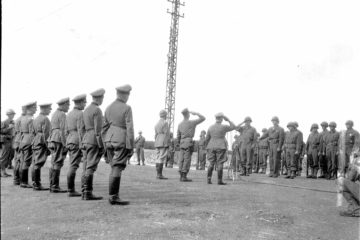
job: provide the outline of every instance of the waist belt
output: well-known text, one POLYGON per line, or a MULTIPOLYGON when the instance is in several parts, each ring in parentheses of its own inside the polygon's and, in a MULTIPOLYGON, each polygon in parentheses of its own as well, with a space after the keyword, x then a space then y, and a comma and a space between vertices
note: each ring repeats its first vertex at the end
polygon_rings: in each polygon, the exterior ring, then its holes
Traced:
POLYGON ((110 125, 116 127, 126 130, 126 126, 120 126, 113 124, 110 125))

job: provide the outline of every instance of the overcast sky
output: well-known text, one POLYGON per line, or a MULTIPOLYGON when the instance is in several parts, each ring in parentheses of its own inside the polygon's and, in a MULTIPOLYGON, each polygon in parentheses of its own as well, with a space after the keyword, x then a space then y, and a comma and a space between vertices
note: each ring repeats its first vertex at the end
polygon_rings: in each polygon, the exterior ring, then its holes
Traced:
MULTIPOLYGON (((258 131, 271 125, 270 118, 275 115, 279 116, 283 128, 289 121, 298 121, 301 129, 307 136, 311 123, 324 121, 336 121, 342 130, 346 120, 351 119, 355 121, 355 128, 360 129, 359 98, 360 62, 359 1, 329 0, 227 0, 223 1, 207 0, 186 1, 186 6, 181 8, 186 17, 180 20, 176 106, 176 125, 181 121, 181 109, 186 107, 203 114, 208 119, 197 128, 196 139, 201 131, 214 122, 214 114, 221 111, 237 124, 250 115, 258 131)), ((101 87, 107 89, 102 110, 115 99, 115 87, 128 83, 134 86, 129 102, 133 109, 135 130, 142 130, 147 140, 152 140, 159 111, 165 106, 165 96, 170 17, 166 11, 172 4, 165 0, 150 1, 146 0, 129 1, 111 0, 96 1, 92 0, 4 0, 2 15, 2 68, 1 109, 2 117, 7 108, 12 108, 19 114, 21 105, 29 101, 54 102, 62 98, 90 92, 101 87)))

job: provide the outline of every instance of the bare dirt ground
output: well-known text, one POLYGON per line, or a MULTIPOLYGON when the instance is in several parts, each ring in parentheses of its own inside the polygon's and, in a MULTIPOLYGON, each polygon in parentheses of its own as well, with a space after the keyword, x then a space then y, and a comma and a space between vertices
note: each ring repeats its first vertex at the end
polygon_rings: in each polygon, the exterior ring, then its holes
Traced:
MULTIPOLYGON (((301 177, 294 180, 279 178, 275 179, 256 174, 236 181, 226 180, 227 186, 216 185, 216 174, 213 175, 213 185, 206 184, 206 171, 191 171, 189 176, 194 182, 186 183, 179 182, 177 169, 165 169, 164 174, 169 180, 156 180, 154 166, 137 166, 133 163, 124 170, 120 192, 122 198, 131 201, 130 206, 111 206, 108 202, 108 175, 111 167, 102 161, 99 166, 94 178, 94 194, 104 196, 104 201, 83 201, 78 198, 70 198, 65 194, 51 194, 47 191, 37 192, 30 189, 22 189, 12 185, 12 178, 1 178, 1 239, 275 239, 347 239, 351 240, 359 239, 359 218, 345 218, 338 215, 334 182, 325 180, 311 180, 301 177)), ((66 162, 61 174, 61 187, 66 188, 66 174, 68 163, 66 162)), ((48 185, 48 173, 49 161, 42 171, 42 183, 48 185)), ((80 190, 80 168, 75 186, 80 190)), ((228 177, 225 170, 224 177, 228 177)))

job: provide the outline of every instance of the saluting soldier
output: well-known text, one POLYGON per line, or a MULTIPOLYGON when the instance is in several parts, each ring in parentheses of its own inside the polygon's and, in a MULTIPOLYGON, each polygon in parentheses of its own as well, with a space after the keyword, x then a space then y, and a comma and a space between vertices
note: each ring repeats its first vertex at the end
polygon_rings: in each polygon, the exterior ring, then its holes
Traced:
POLYGON ((327 179, 335 180, 337 176, 338 164, 338 153, 339 155, 338 147, 338 143, 340 136, 339 132, 336 131, 336 126, 337 126, 335 122, 330 122, 329 124, 330 130, 326 136, 324 136, 323 141, 326 146, 326 151, 327 167, 328 167, 327 171, 328 175, 327 174, 327 179))
POLYGON ((1 122, 0 143, 0 157, 1 173, 1 177, 10 177, 11 175, 6 172, 6 164, 7 166, 10 161, 10 166, 11 164, 11 158, 12 144, 13 138, 14 124, 15 124, 13 120, 15 115, 15 111, 11 109, 9 109, 6 113, 6 114, 8 118, 5 120, 1 122))
POLYGON ((241 176, 249 176, 251 172, 252 165, 252 161, 254 150, 255 144, 257 140, 257 133, 255 128, 251 126, 252 119, 250 117, 246 117, 243 123, 241 123, 238 127, 238 131, 242 133, 242 142, 240 150, 241 154, 242 166, 242 171, 241 176), (245 124, 244 128, 240 126, 244 123, 246 123, 245 124))
POLYGON ((306 177, 308 178, 317 178, 317 174, 319 165, 319 157, 321 153, 320 145, 321 139, 321 137, 318 131, 318 124, 312 124, 310 131, 311 131, 310 135, 308 137, 307 144, 306 142, 306 147, 307 161, 309 161, 311 170, 311 174, 306 177))
POLYGON ((25 105, 26 109, 26 115, 21 119, 20 126, 21 137, 20 144, 19 148, 21 153, 20 162, 20 187, 25 188, 34 188, 28 184, 28 174, 29 168, 32 162, 33 153, 32 148, 32 143, 34 136, 33 117, 37 110, 37 102, 31 102, 25 105))
POLYGON ((270 167, 270 172, 269 177, 275 177, 275 178, 279 176, 280 162, 280 156, 282 148, 284 141, 284 130, 283 128, 279 126, 279 118, 275 116, 271 120, 273 124, 273 126, 268 130, 269 134, 270 150, 269 154, 270 158, 270 163, 269 161, 270 167))
POLYGON ((206 142, 208 154, 207 153, 209 164, 207 176, 207 183, 212 185, 211 179, 215 164, 217 165, 218 181, 218 185, 225 185, 222 179, 223 175, 223 165, 225 161, 226 163, 227 158, 226 153, 227 155, 227 150, 226 133, 231 131, 236 128, 235 124, 228 119, 223 113, 219 113, 215 115, 216 123, 210 126, 207 132, 206 137, 206 142), (223 120, 228 121, 229 125, 222 124, 223 120))
POLYGON ((119 198, 119 191, 122 171, 126 169, 127 160, 133 155, 134 143, 134 132, 132 110, 131 106, 127 105, 128 100, 132 89, 130 85, 126 85, 116 88, 117 94, 117 99, 106 108, 105 115, 105 121, 104 123, 106 127, 104 141, 106 145, 107 152, 110 157, 111 172, 109 178, 109 204, 124 205, 130 204, 128 201, 124 201, 119 198))
POLYGON ((57 110, 53 113, 51 120, 51 129, 49 138, 48 142, 48 146, 51 152, 51 167, 49 170, 50 192, 55 193, 64 193, 68 191, 59 187, 59 185, 61 168, 62 168, 67 154, 66 141, 67 134, 66 129, 67 129, 66 124, 66 113, 68 112, 70 105, 70 98, 63 98, 57 102, 58 106, 57 110))
POLYGON ((155 126, 155 141, 154 145, 157 151, 156 159, 156 163, 157 179, 164 180, 168 179, 164 177, 162 173, 164 164, 165 160, 166 161, 168 154, 169 145, 170 137, 170 131, 168 123, 166 120, 167 118, 167 113, 165 110, 161 110, 159 114, 160 115, 160 119, 159 120, 155 126))
POLYGON ((99 106, 103 103, 104 96, 105 90, 101 88, 89 94, 92 96, 92 103, 86 107, 83 113, 83 117, 85 128, 85 133, 82 142, 86 157, 83 162, 82 185, 82 200, 100 200, 103 198, 100 196, 96 196, 92 194, 93 188, 93 175, 97 168, 99 162, 101 158, 104 153, 104 147, 102 139, 103 115, 101 110, 99 106))
POLYGON ((21 120, 26 114, 26 110, 25 106, 22 106, 22 111, 21 116, 20 116, 15 120, 14 129, 14 135, 13 148, 15 152, 14 157, 14 177, 13 184, 16 185, 20 185, 20 147, 19 149, 21 137, 20 126, 21 120))
POLYGON ((323 178, 327 177, 327 166, 326 145, 324 142, 324 140, 329 132, 327 128, 328 128, 328 123, 324 121, 320 124, 322 128, 322 132, 320 134, 321 139, 320 142, 320 149, 319 164, 319 168, 320 174, 319 178, 323 178))
POLYGON ((142 131, 140 131, 138 132, 139 136, 135 139, 136 152, 138 164, 139 166, 142 161, 142 165, 145 166, 144 148, 145 143, 145 139, 142 135, 142 131))
POLYGON ((180 181, 185 182, 189 182, 193 180, 187 178, 187 175, 190 169, 191 161, 191 157, 193 152, 194 144, 193 139, 195 132, 196 126, 204 121, 205 121, 205 117, 199 113, 194 112, 190 111, 186 108, 181 112, 184 118, 182 122, 178 125, 177 134, 177 139, 180 145, 179 167, 180 181), (193 115, 198 116, 198 119, 194 120, 190 120, 190 114, 193 115))
POLYGON ((85 133, 85 127, 83 117, 83 111, 87 103, 86 98, 86 94, 81 94, 72 99, 75 105, 72 111, 67 114, 66 121, 66 129, 67 133, 66 146, 68 150, 69 154, 69 167, 67 175, 67 179, 68 197, 78 197, 82 195, 75 190, 75 182, 76 172, 83 156, 82 151, 82 140, 85 133))
POLYGON ((38 191, 45 190, 49 190, 49 188, 43 187, 41 183, 41 169, 44 165, 47 159, 50 154, 50 151, 47 146, 47 139, 49 138, 50 134, 51 125, 50 121, 48 117, 52 109, 51 107, 52 103, 46 103, 42 104, 39 104, 40 110, 40 114, 34 119, 33 123, 35 134, 35 136, 32 144, 33 154, 32 178, 33 182, 33 189, 38 191))
POLYGON ((206 147, 205 143, 206 137, 206 131, 202 130, 200 136, 200 138, 198 142, 198 159, 196 167, 197 170, 205 170, 206 160, 206 147))
POLYGON ((298 165, 297 161, 300 153, 302 141, 302 138, 300 134, 296 129, 296 124, 292 122, 289 122, 287 126, 289 130, 289 132, 285 140, 286 148, 286 157, 288 169, 288 171, 290 171, 285 178, 288 178, 293 179, 296 177, 296 173, 298 165))
POLYGON ((265 128, 262 129, 262 134, 259 139, 259 163, 260 169, 259 173, 261 174, 265 174, 266 173, 267 163, 267 159, 269 152, 269 147, 268 130, 265 128))

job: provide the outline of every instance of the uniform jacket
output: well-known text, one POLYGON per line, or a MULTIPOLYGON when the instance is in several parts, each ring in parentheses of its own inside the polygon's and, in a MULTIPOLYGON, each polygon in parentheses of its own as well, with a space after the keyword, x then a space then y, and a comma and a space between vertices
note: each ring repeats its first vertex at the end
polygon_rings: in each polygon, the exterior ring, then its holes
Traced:
POLYGON ((324 136, 323 137, 323 143, 326 147, 326 149, 337 149, 338 147, 338 143, 340 135, 339 132, 335 131, 334 132, 330 131, 324 136))
POLYGON ((298 130, 294 130, 287 133, 285 141, 286 149, 286 150, 290 150, 291 149, 297 151, 300 155, 302 143, 303 141, 301 137, 301 135, 298 130))
POLYGON ((16 149, 20 146, 19 145, 21 138, 20 125, 21 119, 26 115, 22 114, 20 117, 15 120, 14 129, 14 133, 13 148, 16 149))
POLYGON ((278 126, 272 126, 274 127, 270 127, 268 131, 269 136, 269 140, 270 144, 278 144, 278 147, 281 149, 284 143, 285 137, 284 129, 282 127, 278 126))
POLYGON ((360 146, 360 139, 359 132, 353 129, 349 129, 351 130, 345 130, 345 145, 346 149, 353 150, 353 148, 358 147, 360 146))
POLYGON ((64 147, 66 144, 66 116, 65 112, 64 112, 59 109, 57 109, 54 113, 51 119, 51 130, 48 142, 54 142, 63 144, 64 147))
POLYGON ((311 150, 315 148, 316 149, 318 149, 318 151, 321 151, 320 146, 321 139, 321 135, 317 132, 313 133, 310 133, 310 134, 306 143, 306 152, 309 154, 311 154, 311 150))
POLYGON ((20 144, 20 148, 22 148, 26 146, 31 145, 35 134, 33 123, 33 117, 28 115, 27 115, 22 118, 21 117, 20 126, 21 137, 20 144))
POLYGON ((195 129, 197 125, 204 121, 206 119, 198 118, 200 119, 192 120, 183 120, 178 126, 177 135, 177 139, 180 144, 180 148, 187 148, 193 146, 193 138, 195 133, 195 129))
POLYGON ((132 108, 128 105, 119 99, 117 99, 106 108, 105 115, 104 126, 108 130, 104 129, 105 135, 104 142, 109 143, 116 147, 130 149, 134 149, 135 144, 134 143, 134 132, 133 121, 132 108))
POLYGON ((13 128, 10 127, 10 125, 14 125, 14 121, 7 119, 6 120, 1 122, 1 132, 0 130, 1 138, 1 142, 4 142, 11 143, 13 138, 13 128))
POLYGON ((209 127, 209 128, 207 132, 206 139, 207 146, 206 148, 207 150, 218 149, 227 149, 227 142, 225 137, 227 132, 229 132, 235 129, 235 127, 232 127, 228 125, 217 123, 216 123, 209 127))
POLYGON ((242 134, 242 146, 245 147, 249 145, 254 145, 256 143, 257 139, 257 133, 255 128, 251 126, 247 127, 248 126, 244 126, 239 128, 239 132, 243 133, 242 134))
POLYGON ((156 148, 163 147, 168 147, 169 145, 170 133, 169 126, 166 120, 162 119, 161 118, 155 126, 155 141, 154 145, 156 148))
POLYGON ((135 144, 136 148, 144 148, 145 140, 146 139, 142 136, 138 136, 135 140, 135 144))
POLYGON ((263 134, 259 139, 259 149, 262 150, 266 150, 270 147, 269 146, 268 134, 263 134))
POLYGON ((329 131, 327 130, 323 131, 320 134, 320 148, 319 148, 321 153, 325 153, 326 151, 326 142, 325 144, 324 140, 329 133, 329 131))
POLYGON ((83 112, 75 107, 72 111, 67 114, 66 121, 66 127, 67 136, 66 145, 71 144, 79 145, 79 147, 80 147, 83 137, 85 134, 85 126, 83 118, 83 112))
POLYGON ((40 114, 34 119, 33 123, 35 135, 33 142, 33 147, 43 146, 46 145, 46 140, 49 138, 50 134, 51 125, 50 121, 48 117, 42 114, 40 114))
POLYGON ((199 140, 198 145, 200 150, 205 150, 206 148, 206 137, 205 136, 201 136, 199 140))

